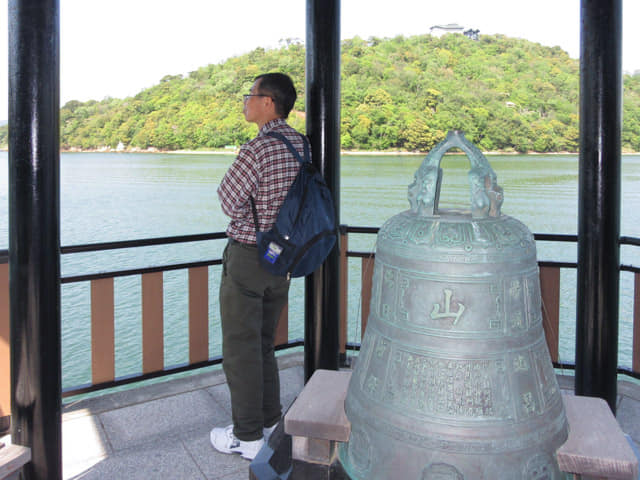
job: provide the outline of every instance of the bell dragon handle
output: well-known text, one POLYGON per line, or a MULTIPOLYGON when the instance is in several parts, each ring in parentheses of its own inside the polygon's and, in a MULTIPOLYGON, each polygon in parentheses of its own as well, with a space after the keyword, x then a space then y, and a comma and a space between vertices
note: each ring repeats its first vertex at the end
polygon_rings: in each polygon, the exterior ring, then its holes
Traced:
POLYGON ((447 137, 430 151, 414 175, 414 181, 408 188, 408 196, 412 212, 422 216, 432 216, 437 215, 442 176, 442 169, 440 165, 443 156, 450 149, 456 147, 461 149, 467 156, 470 162, 471 168, 468 173, 471 193, 471 213, 473 218, 499 217, 501 206, 503 202, 503 190, 497 183, 497 177, 487 160, 479 149, 466 139, 463 132, 456 130, 448 131, 447 137))

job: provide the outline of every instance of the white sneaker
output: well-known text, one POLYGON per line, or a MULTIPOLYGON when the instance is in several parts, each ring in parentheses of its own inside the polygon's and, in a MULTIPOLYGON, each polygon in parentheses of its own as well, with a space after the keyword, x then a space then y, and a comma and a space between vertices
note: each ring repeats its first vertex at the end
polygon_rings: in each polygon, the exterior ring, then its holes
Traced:
POLYGON ((214 448, 220 452, 225 453, 239 453, 244 459, 253 460, 264 444, 264 438, 253 441, 243 441, 237 438, 233 433, 233 425, 230 425, 224 428, 213 428, 210 434, 210 440, 214 448))
POLYGON ((267 441, 271 435, 275 430, 278 424, 278 422, 271 427, 266 428, 268 427, 263 428, 263 433, 265 441, 267 441))

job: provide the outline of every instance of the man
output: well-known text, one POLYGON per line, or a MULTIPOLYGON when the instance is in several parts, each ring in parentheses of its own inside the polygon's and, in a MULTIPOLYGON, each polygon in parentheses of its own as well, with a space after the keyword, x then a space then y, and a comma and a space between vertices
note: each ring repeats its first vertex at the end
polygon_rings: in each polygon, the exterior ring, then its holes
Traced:
POLYGON ((231 218, 227 231, 229 240, 223 255, 223 269, 220 290, 220 306, 223 341, 223 366, 230 392, 233 424, 225 428, 214 428, 210 435, 211 444, 222 453, 240 453, 245 459, 253 459, 281 418, 279 375, 274 352, 274 337, 277 320, 288 299, 289 282, 286 278, 272 275, 260 266, 257 252, 254 220, 249 198, 253 198, 256 206, 260 231, 268 231, 275 222, 279 210, 298 172, 299 164, 283 142, 265 134, 271 131, 278 132, 286 136, 298 151, 303 155, 303 141, 299 134, 285 122, 296 100, 296 92, 290 77, 279 73, 268 73, 257 77, 248 95, 244 95, 244 115, 246 120, 257 124, 259 128, 258 136, 242 146, 237 157, 223 178, 218 190, 218 196, 224 213, 231 218))

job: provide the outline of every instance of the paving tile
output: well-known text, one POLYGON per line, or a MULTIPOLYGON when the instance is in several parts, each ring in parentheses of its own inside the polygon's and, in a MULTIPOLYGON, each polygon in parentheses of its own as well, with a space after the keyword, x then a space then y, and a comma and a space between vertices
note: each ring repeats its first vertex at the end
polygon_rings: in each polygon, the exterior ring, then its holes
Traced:
MULTIPOLYGON (((304 385, 304 370, 302 366, 295 366, 286 368, 280 370, 280 379, 281 401, 283 408, 283 412, 285 412, 302 389, 304 385)), ((226 383, 207 388, 207 392, 213 397, 215 401, 227 411, 231 414, 231 403, 229 390, 226 383)))
POLYGON ((224 409, 231 416, 231 402, 229 389, 226 383, 223 384, 214 386, 206 389, 206 390, 220 408, 224 409))
POLYGON ((79 410, 89 410, 94 414, 147 402, 188 392, 203 389, 214 385, 225 384, 226 379, 220 367, 209 367, 210 369, 202 373, 160 381, 160 379, 154 379, 157 383, 128 388, 120 391, 108 393, 99 396, 72 401, 64 405, 63 413, 67 416, 73 415, 79 410))
POLYGON ((223 477, 218 477, 219 480, 247 480, 248 477, 249 479, 249 475, 248 471, 243 471, 239 472, 236 472, 223 477))
POLYGON ((116 479, 139 480, 173 479, 186 480, 207 480, 206 476, 201 472, 189 453, 181 442, 165 441, 146 445, 138 448, 123 450, 97 463, 84 471, 72 476, 65 476, 65 480, 93 480, 116 479))
POLYGON ((230 420, 228 413, 219 407, 206 392, 199 390, 148 402, 103 413, 99 415, 106 435, 115 452, 122 450, 172 437, 176 437, 185 432, 197 431, 204 432, 211 428, 210 424, 223 423, 230 420))
POLYGON ((283 412, 286 412, 295 399, 302 390, 304 386, 304 369, 301 365, 296 367, 288 368, 280 371, 281 397, 281 403, 283 407, 283 412))
POLYGON ((239 478, 247 479, 248 475, 249 461, 244 459, 238 455, 232 454, 223 454, 215 450, 210 443, 209 436, 209 428, 205 433, 199 432, 191 435, 185 434, 181 435, 181 441, 198 467, 206 479, 211 480, 215 480, 223 478, 227 479, 229 475, 239 475, 239 478))
POLYGON ((576 379, 572 376, 558 374, 557 379, 560 390, 570 392, 572 395, 574 391, 574 381, 576 379))
POLYGON ((640 402, 628 396, 624 396, 617 409, 616 417, 624 433, 628 434, 634 441, 636 445, 640 445, 640 402))
POLYGON ((112 451, 105 434, 98 418, 92 415, 76 416, 69 420, 63 420, 62 425, 62 457, 64 474, 65 478, 70 478, 86 470, 96 464, 107 458, 112 451))
POLYGON ((629 380, 619 380, 617 385, 618 387, 618 393, 635 400, 640 402, 640 382, 634 378, 629 380))

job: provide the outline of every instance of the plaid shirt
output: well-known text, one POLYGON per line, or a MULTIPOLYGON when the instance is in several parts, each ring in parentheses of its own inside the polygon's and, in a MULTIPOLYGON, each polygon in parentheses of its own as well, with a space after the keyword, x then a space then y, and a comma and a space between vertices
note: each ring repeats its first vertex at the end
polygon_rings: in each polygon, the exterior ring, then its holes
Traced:
POLYGON ((280 208, 299 170, 299 163, 280 140, 265 135, 268 131, 274 131, 285 135, 303 157, 303 142, 299 134, 282 119, 275 119, 262 126, 257 137, 242 146, 237 157, 224 176, 217 191, 223 212, 231 218, 226 235, 242 243, 256 244, 255 226, 249 197, 253 197, 256 205, 260 232, 269 230, 275 222, 280 208))

